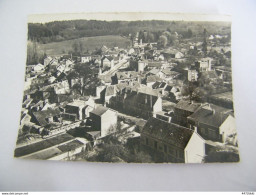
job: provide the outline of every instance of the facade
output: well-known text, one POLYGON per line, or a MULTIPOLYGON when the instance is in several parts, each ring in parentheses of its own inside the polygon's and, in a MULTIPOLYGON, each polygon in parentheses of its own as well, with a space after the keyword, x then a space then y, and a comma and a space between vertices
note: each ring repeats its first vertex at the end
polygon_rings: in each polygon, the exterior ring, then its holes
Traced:
POLYGON ((188 122, 191 128, 193 128, 197 130, 198 134, 204 138, 204 139, 209 140, 221 142, 223 142, 227 136, 234 134, 235 130, 235 126, 234 121, 230 115, 230 113, 228 112, 223 111, 219 111, 215 109, 210 105, 206 106, 204 106, 199 109, 191 115, 188 118, 188 122))
POLYGON ((193 133, 185 149, 185 163, 202 163, 204 160, 206 153, 206 142, 197 132, 193 132, 193 133))
POLYGON ((126 87, 118 93, 113 97, 111 98, 108 106, 116 110, 119 110, 120 112, 124 112, 133 116, 139 116, 143 118, 147 119, 152 116, 156 113, 160 111, 162 111, 162 98, 157 95, 152 89, 140 90, 133 90, 132 88, 126 87))
POLYGON ((81 63, 85 63, 90 62, 92 58, 91 59, 91 55, 87 55, 85 56, 81 56, 81 63))
POLYGON ((101 60, 101 67, 103 68, 108 67, 109 68, 113 68, 114 64, 114 60, 113 57, 109 56, 104 56, 101 60))
POLYGON ((101 106, 99 106, 91 112, 90 113, 90 117, 92 121, 92 130, 95 131, 100 131, 100 136, 103 137, 109 134, 112 127, 116 127, 115 126, 117 123, 117 113, 114 111, 108 108, 101 106))
POLYGON ((174 115, 172 119, 172 122, 178 124, 182 126, 189 127, 189 126, 188 122, 187 117, 194 113, 201 105, 200 103, 196 103, 183 100, 180 100, 176 105, 174 109, 174 115))
POLYGON ((209 71, 213 70, 212 69, 212 64, 211 66, 212 60, 212 58, 202 58, 201 60, 195 63, 195 64, 197 68, 200 72, 209 71))
POLYGON ((193 82, 197 81, 198 77, 198 72, 195 70, 188 70, 188 81, 193 82))
POLYGON ((150 153, 156 161, 160 162, 185 163, 185 156, 184 151, 193 133, 193 131, 187 128, 171 123, 166 122, 160 119, 150 118, 144 127, 141 132, 141 146, 145 152, 150 153))
POLYGON ((93 110, 95 106, 94 104, 94 100, 92 100, 91 97, 88 101, 78 100, 76 100, 70 103, 65 106, 65 111, 63 115, 63 119, 75 121, 73 120, 82 120, 88 117, 89 117, 89 113, 93 110))

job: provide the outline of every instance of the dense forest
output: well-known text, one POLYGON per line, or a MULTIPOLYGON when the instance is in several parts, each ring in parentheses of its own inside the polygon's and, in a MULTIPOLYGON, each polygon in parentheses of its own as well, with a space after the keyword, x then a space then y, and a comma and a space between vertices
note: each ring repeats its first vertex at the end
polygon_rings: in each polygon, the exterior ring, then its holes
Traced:
POLYGON ((200 36, 200 33, 202 33, 204 28, 206 28, 208 32, 214 34, 218 33, 225 34, 230 32, 230 23, 218 22, 198 22, 176 21, 162 21, 158 20, 144 21, 109 21, 87 20, 74 20, 70 21, 56 21, 43 24, 39 23, 28 23, 28 40, 35 41, 41 43, 45 43, 56 42, 84 37, 100 36, 107 35, 116 35, 127 36, 130 34, 134 34, 140 31, 148 31, 153 33, 157 35, 156 33, 164 30, 169 29, 169 32, 176 32, 186 37, 191 35, 191 32, 194 32, 200 36))

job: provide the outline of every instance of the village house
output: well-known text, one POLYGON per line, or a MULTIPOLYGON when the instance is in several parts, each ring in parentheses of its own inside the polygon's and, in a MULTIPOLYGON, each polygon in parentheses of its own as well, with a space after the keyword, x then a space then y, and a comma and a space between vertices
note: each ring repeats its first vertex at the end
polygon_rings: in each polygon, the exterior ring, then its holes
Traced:
POLYGON ((44 64, 45 66, 49 65, 53 58, 49 56, 48 55, 45 59, 44 57, 44 64))
POLYGON ((38 125, 43 127, 50 124, 60 125, 61 120, 62 122, 61 113, 59 109, 48 109, 48 110, 33 112, 31 121, 37 124, 38 125))
POLYGON ((79 120, 83 120, 88 117, 89 117, 89 114, 95 107, 94 99, 90 97, 89 98, 87 101, 80 100, 76 100, 70 103, 69 103, 65 106, 65 110, 63 114, 62 115, 64 120, 73 120, 71 121, 79 120))
POLYGON ((115 128, 115 127, 117 123, 117 113, 109 108, 101 106, 99 106, 91 112, 90 113, 90 117, 92 121, 92 130, 95 131, 99 131, 101 137, 104 137, 110 133, 111 133, 111 128, 115 128))
POLYGON ((134 71, 127 71, 123 72, 117 72, 112 78, 113 84, 126 83, 128 83, 133 82, 137 80, 138 73, 134 71))
POLYGON ((150 118, 144 127, 141 132, 141 148, 146 152, 150 154, 156 162, 164 162, 181 163, 185 163, 185 155, 184 151, 193 133, 193 131, 187 128, 155 118, 150 118))
POLYGON ((196 130, 200 136, 202 136, 204 139, 209 140, 221 142, 225 142, 228 137, 231 136, 235 137, 236 130, 234 118, 231 110, 216 106, 212 104, 208 104, 203 106, 196 111, 191 115, 188 118, 188 122, 191 128, 196 130))
POLYGON ((217 147, 220 143, 207 140, 203 139, 196 131, 194 131, 186 147, 184 152, 185 154, 185 163, 203 163, 205 162, 205 158, 213 148, 217 147))
POLYGON ((91 59, 91 55, 85 55, 81 56, 81 63, 86 63, 90 62, 92 58, 91 59))
POLYGON ((127 87, 123 89, 119 91, 119 93, 115 94, 117 95, 110 98, 109 104, 108 106, 121 112, 124 112, 131 115, 135 116, 139 116, 146 119, 152 116, 157 112, 162 111, 162 101, 161 97, 158 97, 158 93, 154 90, 147 87, 142 87, 138 89, 136 89, 131 87, 127 87))
POLYGON ((112 68, 113 68, 114 64, 114 60, 113 57, 109 56, 104 56, 103 58, 102 56, 101 62, 101 66, 104 70, 105 67, 112 68))
POLYGON ((45 66, 39 63, 33 67, 33 71, 37 73, 40 73, 44 71, 45 70, 45 66))
POLYGON ((203 58, 199 61, 195 62, 195 66, 198 71, 202 72, 207 71, 211 71, 212 67, 212 58, 203 58))
POLYGON ((130 59, 129 64, 130 68, 135 71, 138 72, 144 72, 145 68, 147 67, 148 63, 147 61, 140 60, 136 60, 130 59))
POLYGON ((198 77, 198 72, 195 70, 192 69, 188 70, 187 76, 188 80, 188 81, 193 82, 197 81, 198 77))
POLYGON ((201 105, 200 103, 196 103, 183 100, 180 100, 176 105, 174 108, 174 115, 172 119, 172 122, 179 125, 186 127, 189 127, 188 120, 187 122, 187 117, 194 113, 201 105))

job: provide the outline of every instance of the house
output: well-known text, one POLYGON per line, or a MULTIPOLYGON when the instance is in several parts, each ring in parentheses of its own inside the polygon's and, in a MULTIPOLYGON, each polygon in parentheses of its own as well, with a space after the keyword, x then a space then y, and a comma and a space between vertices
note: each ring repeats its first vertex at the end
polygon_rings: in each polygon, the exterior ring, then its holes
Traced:
POLYGON ((86 101, 80 100, 76 100, 70 103, 69 103, 65 106, 65 110, 63 115, 63 119, 75 121, 76 120, 82 120, 88 117, 89 117, 89 113, 95 108, 95 104, 93 99, 91 97, 86 101))
POLYGON ((45 66, 49 65, 53 58, 49 56, 47 56, 44 60, 44 64, 45 66))
POLYGON ((90 117, 92 121, 92 130, 95 131, 100 131, 100 136, 103 137, 109 134, 111 128, 116 126, 117 122, 117 113, 114 111, 106 107, 100 106, 90 112, 90 117))
POLYGON ((37 73, 43 72, 45 70, 45 66, 39 63, 33 67, 33 71, 37 73))
POLYGON ((120 112, 124 112, 130 115, 137 116, 139 116, 146 119, 152 116, 157 112, 162 111, 162 101, 161 97, 158 97, 158 93, 157 91, 147 87, 141 87, 136 89, 135 87, 125 87, 109 100, 109 104, 108 106, 116 110, 119 110, 120 112))
POLYGON ((181 163, 185 163, 185 155, 184 151, 193 133, 193 131, 187 128, 177 125, 178 124, 169 123, 160 119, 154 118, 150 118, 144 127, 141 132, 141 149, 150 154, 156 162, 164 162, 181 163))
POLYGON ((212 104, 208 104, 203 106, 196 111, 191 115, 188 118, 188 122, 190 126, 190 128, 193 128, 197 130, 198 134, 204 138, 204 139, 209 140, 221 142, 224 142, 227 137, 229 136, 233 136, 236 132, 235 123, 234 119, 232 115, 232 110, 224 109, 226 108, 216 106, 212 104))
POLYGON ((195 66, 198 71, 202 72, 207 71, 211 71, 212 65, 211 66, 212 60, 212 58, 203 58, 199 61, 195 62, 195 66))
POLYGON ((166 81, 171 80, 176 78, 181 74, 175 71, 171 71, 171 69, 169 68, 164 68, 166 69, 162 69, 161 72, 162 73, 161 78, 166 80, 168 80, 166 81))
POLYGON ((105 67, 112 68, 113 68, 114 64, 114 60, 113 57, 109 56, 104 56, 101 60, 101 66, 104 70, 105 67))
POLYGON ((163 63, 162 62, 152 61, 148 61, 148 65, 147 66, 149 70, 154 69, 152 68, 161 69, 163 65, 163 63))
POLYGON ((70 89, 69 85, 68 80, 64 80, 61 82, 59 82, 54 85, 54 90, 56 94, 66 94, 70 93, 70 89))
POLYGON ((127 71, 123 72, 117 72, 112 78, 113 84, 126 83, 128 83, 133 82, 137 80, 138 73, 134 71, 127 71))
POLYGON ((185 163, 204 163, 205 161, 205 157, 208 155, 212 148, 216 147, 218 144, 218 143, 203 139, 196 131, 194 131, 185 149, 185 163))
POLYGON ((192 81, 191 82, 197 81, 198 77, 198 72, 195 70, 191 70, 193 69, 189 70, 188 71, 188 75, 187 73, 188 81, 192 81))
POLYGON ((49 124, 56 123, 60 124, 61 120, 62 122, 61 114, 59 109, 48 109, 48 110, 33 112, 31 121, 34 122, 38 125, 41 126, 45 126, 49 124))
POLYGON ((185 127, 189 127, 188 120, 187 122, 187 117, 194 113, 201 105, 200 103, 196 103, 183 100, 180 100, 176 105, 174 109, 174 115, 172 119, 172 122, 185 127))
POLYGON ((152 76, 147 76, 146 81, 147 88, 148 87, 152 87, 155 82, 161 82, 164 80, 159 77, 155 75, 150 75, 152 76))
POLYGON ((83 55, 85 56, 81 56, 81 63, 85 63, 90 62, 92 58, 91 59, 91 55, 83 55))
POLYGON ((145 68, 147 67, 148 63, 147 61, 140 60, 136 60, 130 59, 129 64, 130 68, 135 71, 140 72, 144 72, 145 68))

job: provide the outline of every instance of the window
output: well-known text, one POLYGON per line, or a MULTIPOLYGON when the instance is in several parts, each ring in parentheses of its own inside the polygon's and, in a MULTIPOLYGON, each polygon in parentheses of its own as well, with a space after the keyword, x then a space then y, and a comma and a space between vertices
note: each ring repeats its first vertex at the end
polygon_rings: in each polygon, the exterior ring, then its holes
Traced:
POLYGON ((157 141, 154 141, 154 148, 157 149, 157 141))

